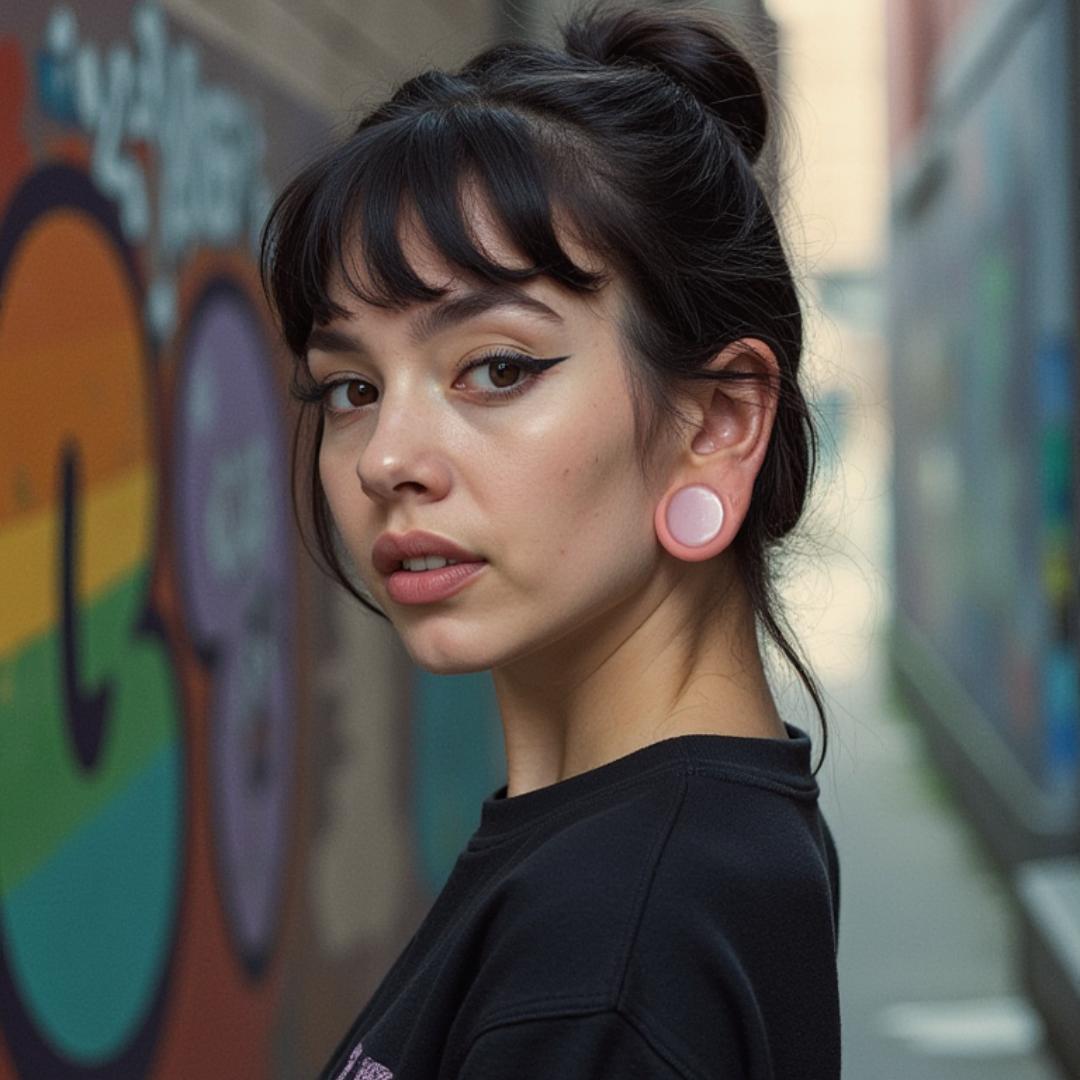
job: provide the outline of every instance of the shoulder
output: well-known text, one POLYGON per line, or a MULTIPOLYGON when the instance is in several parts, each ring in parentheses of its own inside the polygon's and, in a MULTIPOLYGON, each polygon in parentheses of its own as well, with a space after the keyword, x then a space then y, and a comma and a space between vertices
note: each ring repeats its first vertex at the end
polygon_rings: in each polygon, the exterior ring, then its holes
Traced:
POLYGON ((757 899, 768 898, 772 905, 786 898, 799 905, 815 898, 829 901, 828 847, 824 822, 819 810, 816 784, 800 791, 773 784, 768 777, 752 778, 724 768, 696 765, 686 779, 680 812, 664 851, 655 903, 665 901, 665 884, 680 896, 693 897, 714 909, 719 898, 733 904, 745 901, 755 909, 757 899))
POLYGON ((500 1055, 530 1038, 552 1037, 555 1044, 611 1037, 627 1024, 648 1047, 681 1075, 708 1076, 732 1074, 763 1075, 785 1063, 797 1071, 798 1054, 815 1067, 806 1077, 827 1076, 840 1048, 834 934, 816 801, 746 776, 678 763, 648 780, 591 804, 576 806, 523 847, 491 895, 477 973, 465 1001, 459 1030, 480 1053, 500 1055))
POLYGON ((525 984, 540 992, 557 968, 559 988, 578 986, 594 1005, 615 1006, 632 946, 676 955, 708 945, 717 956, 744 952, 764 938, 780 947, 787 937, 799 937, 798 926, 821 924, 825 943, 834 948, 830 883, 816 798, 793 798, 789 792, 696 764, 674 763, 644 783, 627 785, 623 791, 570 808, 524 846, 491 895, 487 940, 492 958, 505 951, 525 984))
POLYGON ((662 1055, 689 1075, 723 1075, 739 1060, 749 1074, 793 1075, 802 1054, 808 1077, 830 1075, 831 1061, 838 1056, 839 1013, 833 900, 815 788, 797 792, 762 777, 697 763, 672 769, 633 794, 576 817, 535 849, 520 865, 521 899, 531 901, 528 915, 520 910, 508 958, 528 980, 530 1007, 609 1008, 628 1018, 662 1055))
POLYGON ((742 782, 723 771, 697 768, 687 777, 679 814, 662 852, 626 965, 618 1006, 672 1034, 685 1060, 706 1075, 723 1075, 718 1055, 729 1051, 699 1034, 719 1029, 736 1042, 750 1075, 772 1075, 832 1076, 832 1061, 839 1062, 839 1010, 833 892, 816 793, 806 798, 764 783, 742 782))
POLYGON ((721 772, 696 768, 685 777, 679 805, 657 861, 635 942, 640 949, 655 940, 658 950, 697 950, 711 942, 718 954, 737 952, 743 965, 773 958, 812 929, 820 936, 816 943, 835 951, 831 887, 824 822, 815 797, 803 800, 761 785, 737 782, 721 772))

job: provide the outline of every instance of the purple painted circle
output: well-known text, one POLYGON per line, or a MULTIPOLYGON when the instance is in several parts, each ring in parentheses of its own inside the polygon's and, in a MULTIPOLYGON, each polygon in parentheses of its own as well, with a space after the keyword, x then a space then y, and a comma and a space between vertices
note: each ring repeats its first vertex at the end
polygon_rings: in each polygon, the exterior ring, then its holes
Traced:
POLYGON ((192 320, 178 385, 174 509, 182 592, 189 633, 212 673, 210 712, 212 801, 217 864, 226 914, 237 950, 252 975, 261 971, 271 949, 281 905, 293 770, 294 683, 292 679, 294 594, 287 499, 289 472, 282 418, 270 372, 271 360, 257 319, 244 293, 221 281, 207 289, 192 320))

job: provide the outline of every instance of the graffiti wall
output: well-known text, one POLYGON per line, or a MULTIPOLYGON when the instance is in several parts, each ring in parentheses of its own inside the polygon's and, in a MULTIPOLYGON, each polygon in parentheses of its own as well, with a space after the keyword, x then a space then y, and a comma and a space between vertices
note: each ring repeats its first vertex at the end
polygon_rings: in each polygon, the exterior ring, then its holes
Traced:
POLYGON ((0 1078, 299 1076, 315 1071, 417 923, 478 818, 479 800, 502 782, 487 678, 433 679, 413 670, 385 627, 360 615, 315 574, 300 547, 289 503, 288 367, 261 298, 254 254, 274 190, 330 130, 328 122, 149 3, 9 4, 0 23, 0 1078))
POLYGON ((1080 794, 1080 710, 1073 606, 1076 588, 1072 551, 1076 386, 1074 279, 1070 233, 1071 205, 1067 10, 1063 0, 1039 4, 977 95, 971 94, 942 146, 947 147, 895 221, 892 337, 894 358, 897 606, 908 628, 961 686, 974 711, 955 722, 986 721, 971 737, 996 748, 985 760, 1004 764, 998 781, 1023 776, 1008 792, 1019 817, 1040 818, 1047 828, 1074 820, 1080 794))

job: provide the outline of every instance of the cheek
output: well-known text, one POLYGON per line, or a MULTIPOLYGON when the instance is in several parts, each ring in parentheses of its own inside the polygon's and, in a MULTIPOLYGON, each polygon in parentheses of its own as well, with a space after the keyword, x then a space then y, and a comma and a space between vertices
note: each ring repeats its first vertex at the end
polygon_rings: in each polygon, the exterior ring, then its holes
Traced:
POLYGON ((638 567, 647 556, 652 528, 652 508, 638 468, 629 403, 618 400, 618 407, 595 399, 557 425, 524 433, 531 437, 516 444, 515 461, 506 461, 507 469, 499 474, 493 502, 503 509, 498 516, 508 522, 512 517, 518 540, 512 546, 521 558, 512 560, 520 571, 559 559, 558 579, 567 583, 617 571, 620 564, 638 567))

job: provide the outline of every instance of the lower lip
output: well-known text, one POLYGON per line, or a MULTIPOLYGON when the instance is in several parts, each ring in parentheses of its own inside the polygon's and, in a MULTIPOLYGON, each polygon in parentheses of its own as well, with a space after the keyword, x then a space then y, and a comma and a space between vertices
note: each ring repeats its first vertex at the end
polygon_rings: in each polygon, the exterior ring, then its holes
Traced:
POLYGON ((417 604, 433 602, 449 598, 467 585, 487 565, 486 561, 450 565, 437 569, 416 572, 404 570, 395 571, 387 578, 387 587, 390 597, 396 602, 402 604, 417 604))

